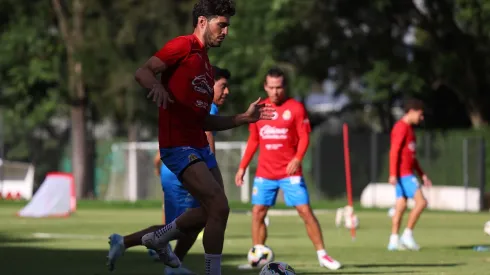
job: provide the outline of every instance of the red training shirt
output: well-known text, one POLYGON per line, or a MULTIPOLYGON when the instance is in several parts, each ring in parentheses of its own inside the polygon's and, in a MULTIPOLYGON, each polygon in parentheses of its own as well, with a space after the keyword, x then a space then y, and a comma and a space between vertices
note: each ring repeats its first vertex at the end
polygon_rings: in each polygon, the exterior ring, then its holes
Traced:
POLYGON ((204 120, 209 113, 214 93, 213 87, 214 83, 213 69, 209 61, 205 46, 201 43, 195 35, 188 35, 175 38, 166 43, 154 56, 158 58, 166 64, 167 69, 162 73, 161 80, 162 84, 174 100, 174 103, 168 104, 167 109, 159 108, 159 144, 160 148, 167 148, 185 146, 200 148, 207 146, 208 142, 203 127, 204 120))
POLYGON ((414 168, 421 177, 424 174, 416 158, 416 137, 412 126, 400 119, 394 126, 391 132, 391 145, 389 157, 389 164, 390 176, 402 177, 413 174, 414 168))
POLYGON ((269 99, 267 99, 261 103, 270 103, 275 109, 275 118, 272 120, 261 120, 255 123, 249 125, 250 136, 249 137, 246 151, 240 164, 240 168, 246 169, 250 162, 258 146, 260 145, 260 151, 258 159, 258 166, 255 176, 273 180, 282 179, 291 176, 301 176, 302 172, 301 167, 294 175, 288 175, 286 171, 287 166, 292 159, 296 157, 301 161, 306 152, 309 142, 309 134, 311 130, 310 124, 304 106, 299 102, 293 99, 288 99, 282 104, 278 106, 271 103, 269 99))

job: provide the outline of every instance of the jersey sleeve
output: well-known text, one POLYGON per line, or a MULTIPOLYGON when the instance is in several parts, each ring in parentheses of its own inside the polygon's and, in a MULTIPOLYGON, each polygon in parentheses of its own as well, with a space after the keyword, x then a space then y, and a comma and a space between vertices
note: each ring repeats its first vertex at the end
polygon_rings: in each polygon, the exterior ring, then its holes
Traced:
POLYGON ((243 157, 240 163, 239 168, 243 169, 247 168, 255 153, 258 147, 259 143, 259 135, 258 131, 257 126, 255 123, 251 123, 250 125, 249 123, 249 131, 250 133, 245 152, 243 157))
POLYGON ((310 122, 305 109, 303 105, 300 105, 297 110, 297 114, 295 116, 295 126, 297 134, 299 138, 297 152, 295 157, 300 160, 302 160, 308 148, 309 142, 309 137, 311 130, 310 122))
POLYGON ((399 171, 399 159, 403 143, 406 138, 408 128, 404 125, 399 123, 393 127, 391 135, 391 142, 389 158, 389 166, 390 176, 397 176, 399 171))
POLYGON ((176 64, 182 60, 190 53, 191 49, 191 44, 189 40, 185 37, 181 36, 173 39, 167 42, 159 51, 153 55, 158 58, 163 62, 164 62, 167 67, 170 67, 176 64))

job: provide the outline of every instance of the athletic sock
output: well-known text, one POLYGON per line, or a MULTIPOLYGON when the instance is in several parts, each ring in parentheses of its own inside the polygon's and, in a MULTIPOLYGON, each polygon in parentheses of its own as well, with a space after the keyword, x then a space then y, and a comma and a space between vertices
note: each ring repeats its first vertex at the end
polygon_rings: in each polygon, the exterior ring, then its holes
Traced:
POLYGON ((405 228, 403 235, 405 237, 413 237, 413 233, 411 229, 407 228, 405 228))
POLYGON ((156 242, 160 244, 165 244, 178 237, 180 233, 174 220, 170 223, 161 228, 154 232, 154 237, 156 242))
POLYGON ((392 244, 398 243, 399 238, 398 234, 391 234, 389 243, 392 244))
POLYGON ((320 259, 327 255, 327 253, 323 248, 322 250, 318 250, 316 251, 317 253, 318 258, 320 259))
POLYGON ((205 275, 221 275, 221 259, 222 255, 220 254, 205 254, 205 275))

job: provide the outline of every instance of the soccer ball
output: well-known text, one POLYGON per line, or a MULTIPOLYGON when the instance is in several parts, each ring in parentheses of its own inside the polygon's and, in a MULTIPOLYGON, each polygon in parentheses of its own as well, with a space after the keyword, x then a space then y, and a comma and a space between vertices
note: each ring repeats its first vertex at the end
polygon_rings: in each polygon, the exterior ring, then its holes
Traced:
POLYGON ((281 262, 270 262, 263 267, 260 272, 259 275, 296 275, 295 271, 292 267, 285 263, 281 262))
POLYGON ((274 259, 274 254, 272 250, 272 249, 267 246, 263 245, 255 245, 249 250, 247 258, 248 258, 248 262, 251 266, 256 267, 261 267, 266 264, 272 262, 274 259))
POLYGON ((490 221, 487 221, 484 225, 484 230, 485 234, 490 235, 490 221))

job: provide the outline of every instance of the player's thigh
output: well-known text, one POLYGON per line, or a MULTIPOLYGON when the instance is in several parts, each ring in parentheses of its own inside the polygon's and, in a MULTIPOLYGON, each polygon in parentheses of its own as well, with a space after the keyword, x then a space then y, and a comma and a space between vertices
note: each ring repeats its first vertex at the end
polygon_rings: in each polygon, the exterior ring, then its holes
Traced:
POLYGON ((189 191, 192 196, 198 200, 207 211, 210 208, 218 208, 224 211, 228 211, 228 202, 223 189, 219 182, 215 178, 203 160, 194 163, 186 168, 182 173, 182 182, 185 189, 189 191))
POLYGON ((271 180, 259 177, 255 177, 253 185, 252 196, 252 205, 259 205, 269 207, 275 205, 276 200, 279 187, 279 181, 275 180, 271 180))
POLYGON ((303 176, 292 176, 279 180, 280 187, 284 193, 284 197, 286 205, 296 207, 302 205, 308 205, 310 201, 308 191, 303 176))
POLYGON ((418 180, 416 176, 414 175, 407 175, 400 178, 396 186, 396 194, 397 198, 398 198, 402 197, 411 199, 414 198, 416 192, 420 189, 420 185, 418 180))
POLYGON ((203 161, 199 149, 194 148, 186 146, 188 147, 161 148, 160 153, 161 159, 164 165, 182 182, 182 173, 190 166, 195 163, 203 161))

